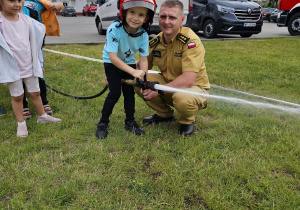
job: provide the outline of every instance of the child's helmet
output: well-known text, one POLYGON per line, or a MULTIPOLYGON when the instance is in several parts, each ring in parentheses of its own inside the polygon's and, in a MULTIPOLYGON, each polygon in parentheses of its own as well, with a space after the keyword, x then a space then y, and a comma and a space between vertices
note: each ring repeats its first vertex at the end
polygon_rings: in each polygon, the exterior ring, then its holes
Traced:
POLYGON ((121 21, 127 21, 125 20, 124 19, 125 16, 124 11, 126 10, 133 7, 144 7, 149 9, 148 16, 149 14, 149 20, 146 22, 149 22, 149 25, 152 24, 153 20, 157 5, 156 4, 156 0, 118 0, 118 7, 120 15, 121 21))

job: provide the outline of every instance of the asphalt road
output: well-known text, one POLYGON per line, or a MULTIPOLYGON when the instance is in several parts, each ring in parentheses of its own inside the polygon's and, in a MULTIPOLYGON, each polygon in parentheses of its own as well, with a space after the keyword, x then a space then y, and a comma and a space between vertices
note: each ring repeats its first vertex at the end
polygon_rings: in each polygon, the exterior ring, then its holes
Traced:
MULTIPOLYGON (((66 17, 58 16, 58 20, 60 24, 61 32, 62 35, 59 37, 46 37, 45 43, 49 45, 66 44, 101 44, 105 43, 105 39, 106 39, 105 35, 99 35, 96 28, 95 21, 95 17, 89 16, 66 17)), ((202 41, 218 41, 222 40, 255 39, 274 37, 290 36, 286 27, 277 27, 276 23, 270 23, 264 20, 264 22, 261 34, 253 35, 249 38, 242 38, 238 35, 220 35, 214 39, 208 39, 203 36, 202 32, 197 33, 202 41)))

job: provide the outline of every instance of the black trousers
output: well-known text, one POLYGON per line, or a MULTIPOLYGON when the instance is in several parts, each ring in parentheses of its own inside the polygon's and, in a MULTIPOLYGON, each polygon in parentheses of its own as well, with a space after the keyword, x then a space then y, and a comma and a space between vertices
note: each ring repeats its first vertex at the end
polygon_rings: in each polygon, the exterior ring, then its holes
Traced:
MULTIPOLYGON (((135 118, 134 119, 135 107, 135 99, 133 86, 120 83, 122 79, 133 79, 135 78, 131 75, 117 68, 117 67, 110 63, 104 63, 105 71, 108 83, 109 83, 109 92, 105 100, 102 111, 102 116, 99 123, 109 123, 109 118, 112 113, 113 109, 115 105, 118 101, 121 95, 121 91, 123 92, 124 100, 124 108, 126 116, 125 122, 133 121, 135 118)), ((135 69, 137 65, 133 64, 135 65, 128 65, 135 69)))
MULTIPOLYGON (((42 100, 43 105, 44 105, 48 104, 47 96, 47 92, 46 92, 47 90, 45 82, 45 80, 41 78, 38 78, 39 82, 40 91, 40 95, 42 100)), ((26 88, 23 82, 24 93, 23 102, 23 108, 28 108, 28 103, 25 96, 26 96, 25 94, 26 88)))

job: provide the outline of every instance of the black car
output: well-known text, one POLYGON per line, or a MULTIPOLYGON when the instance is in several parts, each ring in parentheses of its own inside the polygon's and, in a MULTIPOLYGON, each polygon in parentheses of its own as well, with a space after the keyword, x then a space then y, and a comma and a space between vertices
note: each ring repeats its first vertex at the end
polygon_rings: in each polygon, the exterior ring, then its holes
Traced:
POLYGON ((276 23, 278 14, 280 11, 277 9, 276 9, 271 13, 270 17, 270 21, 272 21, 276 23))
POLYGON ((264 20, 268 20, 270 23, 271 21, 270 17, 272 12, 276 10, 276 8, 264 8, 262 12, 262 15, 264 20))
POLYGON ((67 6, 66 7, 65 6, 61 12, 61 15, 64 16, 75 16, 76 18, 76 10, 73 8, 75 7, 67 6))
POLYGON ((261 12, 262 12, 261 6, 254 2, 246 0, 193 0, 193 9, 191 17, 188 14, 188 21, 191 25, 186 25, 191 28, 195 31, 203 31, 204 36, 207 38, 213 38, 217 36, 217 34, 238 34, 242 37, 249 37, 253 34, 257 34, 261 32, 261 30, 263 23, 261 12), (189 21, 190 18, 193 21, 189 21))

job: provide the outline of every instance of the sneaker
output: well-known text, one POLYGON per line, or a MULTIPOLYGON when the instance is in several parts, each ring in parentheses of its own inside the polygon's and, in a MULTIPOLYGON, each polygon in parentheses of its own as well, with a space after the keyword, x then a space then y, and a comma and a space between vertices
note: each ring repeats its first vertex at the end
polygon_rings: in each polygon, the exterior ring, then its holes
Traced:
POLYGON ((135 122, 137 121, 129 121, 131 122, 126 122, 125 125, 125 129, 132 132, 136 135, 140 135, 145 134, 145 131, 135 122))
POLYGON ((52 117, 53 116, 47 115, 46 116, 46 117, 39 116, 37 119, 37 123, 58 123, 62 121, 61 119, 52 117))
POLYGON ((48 115, 52 115, 53 113, 51 107, 47 104, 45 105, 43 105, 45 113, 48 115))
POLYGON ((26 124, 20 124, 22 125, 18 125, 17 132, 17 137, 27 137, 28 135, 27 127, 26 124))
POLYGON ((98 139, 105 139, 107 137, 108 133, 108 124, 106 123, 102 123, 102 122, 97 125, 96 136, 98 139))
POLYGON ((29 108, 25 108, 24 107, 23 112, 24 119, 29 119, 33 116, 30 114, 30 112, 29 108))
POLYGON ((1 105, 0 106, 0 116, 1 116, 5 115, 5 111, 3 109, 1 105))

